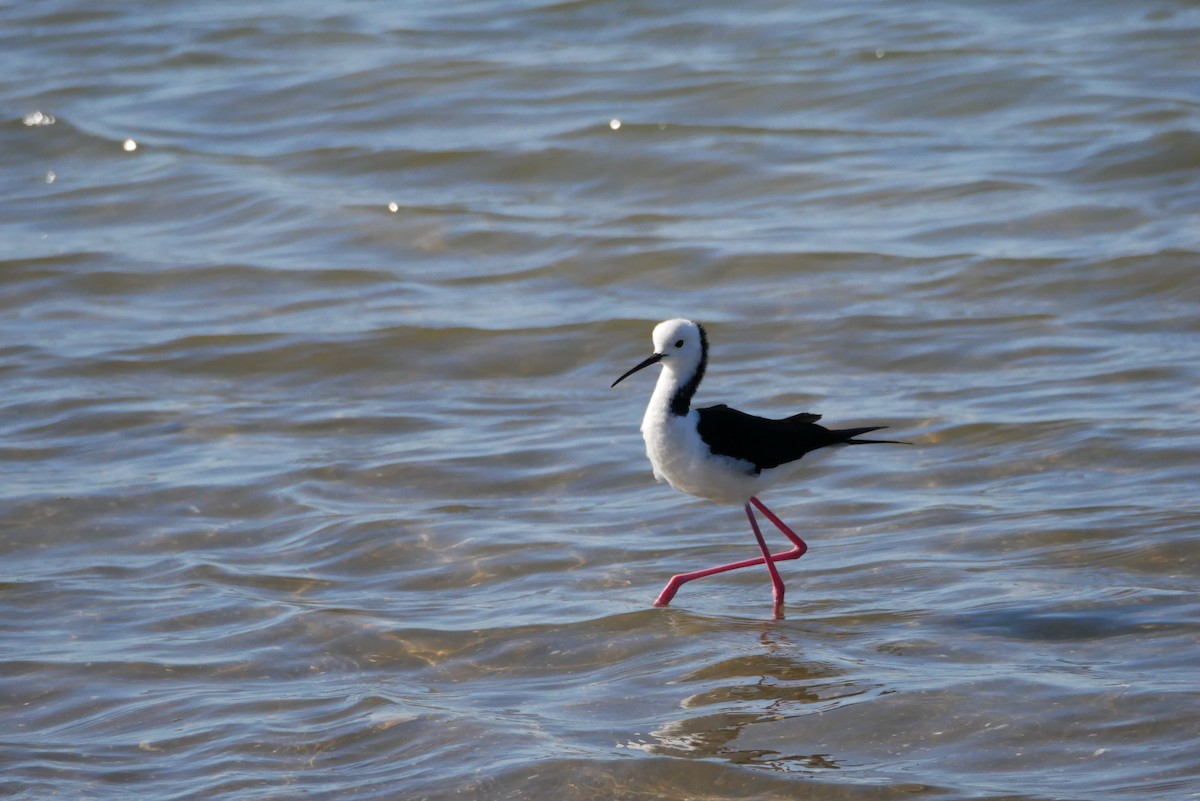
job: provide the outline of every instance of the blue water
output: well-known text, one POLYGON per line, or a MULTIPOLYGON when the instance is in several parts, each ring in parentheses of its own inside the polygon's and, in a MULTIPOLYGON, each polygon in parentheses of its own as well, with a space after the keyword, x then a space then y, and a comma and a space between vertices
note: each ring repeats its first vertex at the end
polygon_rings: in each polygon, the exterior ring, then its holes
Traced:
POLYGON ((13 798, 748 799, 1179 799, 1200 797, 1198 648, 1200 333, 1200 103, 1196 90, 1200 10, 1194 3, 750 4, 473 2, 456 4, 0 3, 0 577, 0 794, 13 798), (652 325, 680 314, 707 324, 713 360, 697 399, 773 416, 816 411, 832 426, 884 425, 913 447, 846 450, 763 496, 810 544, 805 558, 780 566, 789 592, 784 619, 773 619, 766 571, 744 570, 687 584, 668 610, 649 606, 670 575, 756 555, 742 511, 683 496, 653 481, 637 429, 653 376, 610 382, 649 353, 652 325))

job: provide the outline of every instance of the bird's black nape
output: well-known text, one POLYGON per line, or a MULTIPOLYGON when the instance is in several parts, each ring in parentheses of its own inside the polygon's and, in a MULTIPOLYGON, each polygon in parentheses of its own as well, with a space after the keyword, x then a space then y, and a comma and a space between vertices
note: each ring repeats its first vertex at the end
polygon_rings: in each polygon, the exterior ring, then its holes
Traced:
POLYGON ((672 414, 676 416, 686 416, 689 412, 691 402, 706 372, 708 356, 708 346, 706 332, 702 324, 696 323, 700 339, 701 357, 696 369, 689 381, 679 388, 671 399, 670 408, 672 414))

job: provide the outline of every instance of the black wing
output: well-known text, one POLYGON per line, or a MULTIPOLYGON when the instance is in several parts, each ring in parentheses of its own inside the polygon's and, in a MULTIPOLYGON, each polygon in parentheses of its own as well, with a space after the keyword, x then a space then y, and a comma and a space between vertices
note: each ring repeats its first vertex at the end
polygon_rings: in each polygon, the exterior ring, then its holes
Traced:
POLYGON ((856 436, 883 428, 882 426, 837 430, 831 430, 815 423, 821 416, 817 414, 803 413, 777 420, 758 417, 721 405, 696 410, 699 416, 698 432, 713 454, 722 455, 744 460, 753 464, 755 473, 800 459, 807 453, 833 444, 866 444, 884 441, 874 440, 853 440, 856 436))

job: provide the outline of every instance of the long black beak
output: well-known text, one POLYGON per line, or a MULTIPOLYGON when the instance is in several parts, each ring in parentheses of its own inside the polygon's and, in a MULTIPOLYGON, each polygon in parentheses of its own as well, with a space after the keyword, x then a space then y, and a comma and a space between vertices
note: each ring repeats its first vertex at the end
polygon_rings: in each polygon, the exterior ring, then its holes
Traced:
POLYGON ((613 382, 610 388, 615 386, 627 377, 640 370, 658 362, 663 358, 665 354, 655 353, 625 373, 613 382))

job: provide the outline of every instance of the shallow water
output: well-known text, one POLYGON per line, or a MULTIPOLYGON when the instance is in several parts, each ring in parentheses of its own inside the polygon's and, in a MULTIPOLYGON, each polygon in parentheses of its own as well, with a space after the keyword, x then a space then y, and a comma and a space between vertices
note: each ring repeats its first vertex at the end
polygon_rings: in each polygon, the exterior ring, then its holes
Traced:
POLYGON ((0 792, 14 798, 742 799, 1200 798, 1198 387, 1200 380, 1200 108, 1196 80, 1200 9, 1193 2, 786 5, 483 1, 459 4, 204 4, 199 7, 1 3, 0 170, 0 432, 0 792), (831 425, 885 424, 914 446, 843 451, 763 497, 810 542, 803 560, 783 563, 787 616, 773 620, 766 571, 745 570, 686 585, 669 610, 649 607, 669 575, 755 554, 741 510, 690 499, 653 482, 637 429, 653 376, 608 384, 649 352, 652 324, 679 314, 707 323, 713 358, 698 403, 728 402, 763 415, 819 411, 831 425))

